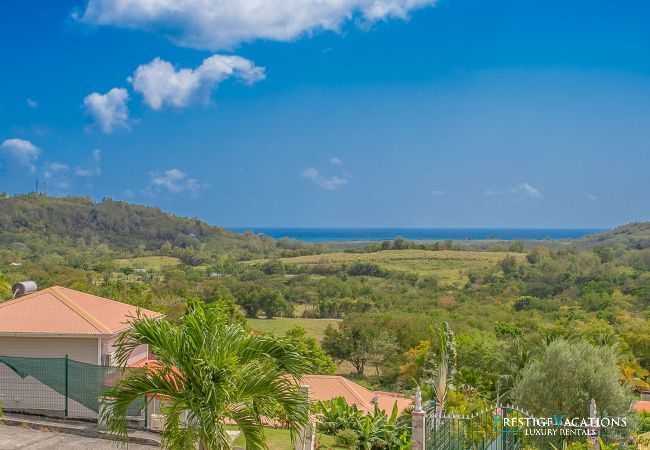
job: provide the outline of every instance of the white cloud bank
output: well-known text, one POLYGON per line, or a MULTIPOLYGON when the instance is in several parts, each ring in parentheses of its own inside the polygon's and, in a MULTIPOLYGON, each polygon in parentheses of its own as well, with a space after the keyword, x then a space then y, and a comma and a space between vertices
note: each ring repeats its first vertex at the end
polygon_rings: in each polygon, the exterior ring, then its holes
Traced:
POLYGON ((36 168, 35 163, 42 151, 30 141, 17 138, 12 138, 4 141, 0 146, 0 150, 16 161, 19 165, 28 167, 33 172, 36 168))
POLYGON ((247 83, 252 84, 265 78, 265 69, 256 65, 249 60, 238 56, 214 55, 205 59, 200 66, 195 69, 185 68, 176 69, 170 62, 157 58, 147 64, 138 67, 133 76, 129 78, 134 90, 142 94, 145 102, 153 109, 158 110, 166 106, 181 108, 186 106, 194 100, 208 101, 211 91, 222 81, 232 77, 240 79, 247 83))
POLYGON ((343 23, 353 20, 370 23, 391 18, 406 19, 411 11, 435 4, 437 0, 148 0, 89 0, 86 9, 79 18, 83 22, 96 25, 106 25, 159 32, 180 45, 196 48, 213 50, 229 48, 239 43, 262 39, 288 41, 310 32, 320 30, 338 30, 343 23))
POLYGON ((126 89, 122 88, 113 88, 104 94, 94 92, 85 97, 84 101, 84 105, 88 114, 92 116, 95 122, 102 132, 106 134, 110 133, 120 128, 129 129, 129 113, 127 103, 129 97, 126 89))
POLYGON ((337 176, 327 177, 320 174, 318 170, 314 168, 307 168, 302 171, 301 175, 306 178, 312 181, 316 185, 329 190, 336 190, 342 187, 348 183, 348 179, 337 176))

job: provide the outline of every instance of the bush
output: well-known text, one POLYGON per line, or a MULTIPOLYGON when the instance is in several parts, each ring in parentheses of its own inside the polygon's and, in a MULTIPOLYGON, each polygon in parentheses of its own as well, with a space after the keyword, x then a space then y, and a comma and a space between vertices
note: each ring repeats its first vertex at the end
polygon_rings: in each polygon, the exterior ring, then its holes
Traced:
POLYGON ((348 275, 353 276, 370 276, 374 277, 383 278, 387 277, 387 272, 378 265, 373 263, 367 262, 356 262, 350 266, 347 271, 348 275))
POLYGON ((522 371, 513 391, 513 397, 518 405, 540 416, 546 417, 559 412, 570 417, 582 417, 589 411, 590 399, 595 399, 597 407, 611 415, 625 414, 631 401, 629 388, 622 384, 620 370, 617 364, 618 356, 612 348, 608 347, 595 346, 585 341, 572 342, 559 338, 548 345, 538 359, 530 361, 522 371))
MULTIPOLYGON (((640 432, 644 433, 646 432, 650 432, 650 412, 645 411, 643 411, 639 413, 640 418, 640 432)), ((1 415, 1 410, 0 413, 1 415)))
POLYGON ((354 431, 349 429, 345 429, 337 432, 335 437, 337 445, 349 449, 353 449, 357 448, 359 442, 359 438, 358 434, 354 431))
POLYGON ((376 406, 373 414, 364 414, 354 405, 348 405, 343 397, 339 397, 326 402, 318 402, 315 408, 319 415, 318 431, 324 434, 335 436, 337 443, 348 448, 361 448, 369 450, 405 450, 410 447, 410 428, 406 418, 398 418, 398 412, 396 403, 390 416, 376 406))

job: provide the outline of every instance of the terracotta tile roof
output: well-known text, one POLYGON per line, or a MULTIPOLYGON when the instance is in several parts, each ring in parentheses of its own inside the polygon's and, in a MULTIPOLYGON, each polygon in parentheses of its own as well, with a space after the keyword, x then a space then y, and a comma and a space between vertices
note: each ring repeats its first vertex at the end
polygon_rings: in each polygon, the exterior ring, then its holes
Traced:
POLYGON ((158 317, 162 314, 104 298, 58 286, 54 286, 4 303, 0 303, 0 335, 40 334, 45 335, 110 335, 126 329, 129 318, 135 317, 138 310, 146 317, 158 317))
POLYGON ((341 376, 317 375, 305 375, 302 380, 302 384, 307 384, 310 388, 310 398, 314 401, 326 401, 336 397, 344 397, 348 404, 355 404, 359 410, 366 412, 371 412, 375 410, 372 401, 376 397, 380 409, 385 411, 390 414, 395 403, 397 402, 400 413, 412 405, 412 400, 401 395, 401 394, 377 391, 372 391, 341 376))
POLYGON ((642 411, 646 412, 650 412, 650 401, 645 401, 641 400, 633 404, 633 409, 640 412, 642 411))

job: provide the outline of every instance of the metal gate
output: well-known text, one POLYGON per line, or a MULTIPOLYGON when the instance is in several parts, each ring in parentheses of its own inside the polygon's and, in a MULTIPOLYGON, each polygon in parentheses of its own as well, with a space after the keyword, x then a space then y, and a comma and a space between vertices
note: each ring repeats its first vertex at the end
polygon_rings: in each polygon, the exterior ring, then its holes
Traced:
POLYGON ((526 423, 525 418, 530 417, 526 412, 512 405, 492 407, 468 416, 440 414, 434 409, 428 411, 426 418, 426 450, 520 450, 526 443, 526 435, 522 426, 526 423))

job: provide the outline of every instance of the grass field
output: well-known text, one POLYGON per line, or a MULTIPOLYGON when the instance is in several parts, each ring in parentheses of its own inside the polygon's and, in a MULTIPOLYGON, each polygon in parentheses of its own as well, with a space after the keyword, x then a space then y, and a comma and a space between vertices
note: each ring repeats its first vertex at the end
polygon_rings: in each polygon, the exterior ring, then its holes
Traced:
POLYGON ((140 268, 158 270, 167 267, 175 266, 181 263, 177 257, 161 256, 150 256, 148 257, 140 257, 124 259, 117 259, 116 262, 120 267, 125 267, 140 268))
POLYGON ((275 318, 273 319, 248 319, 248 322, 251 327, 259 331, 263 331, 276 332, 280 334, 284 334, 288 330, 297 325, 302 326, 307 332, 307 334, 319 340, 322 339, 325 328, 330 324, 336 325, 340 320, 334 319, 316 319, 294 318, 275 318))
MULTIPOLYGON (((265 428, 266 440, 269 450, 294 450, 296 445, 291 442, 289 431, 282 429, 267 428, 265 428)), ((319 448, 324 449, 342 449, 343 447, 336 446, 334 437, 320 434, 318 436, 319 448)), ((246 442, 240 434, 240 437, 234 441, 234 445, 244 447, 246 442)))
POLYGON ((467 280, 467 270, 480 269, 491 266, 507 256, 513 256, 518 259, 523 259, 526 255, 519 253, 468 251, 455 251, 443 250, 439 251, 410 249, 408 250, 392 250, 369 253, 331 253, 290 258, 282 258, 283 263, 287 265, 324 265, 349 264, 360 261, 375 263, 387 270, 414 273, 425 276, 434 276, 444 286, 462 286, 467 280))

